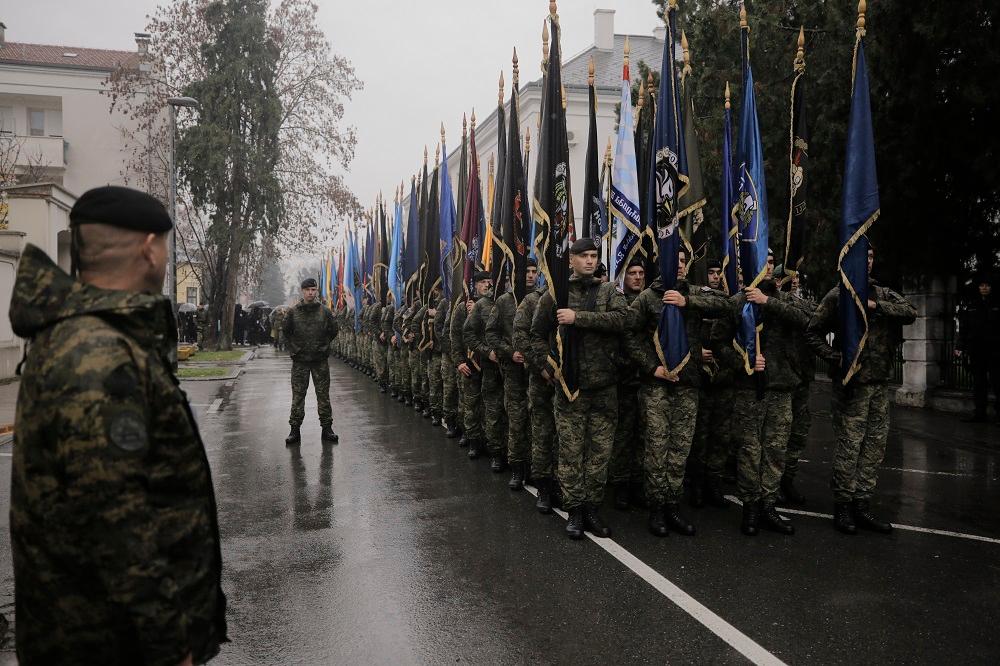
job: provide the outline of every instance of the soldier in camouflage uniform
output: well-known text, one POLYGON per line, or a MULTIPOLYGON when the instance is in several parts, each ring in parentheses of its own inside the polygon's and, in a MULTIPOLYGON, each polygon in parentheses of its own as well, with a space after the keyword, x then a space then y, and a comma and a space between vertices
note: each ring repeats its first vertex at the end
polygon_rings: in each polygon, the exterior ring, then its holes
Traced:
POLYGON ((775 508, 792 420, 791 393, 800 382, 793 337, 810 321, 805 314, 791 303, 788 296, 778 291, 772 279, 774 258, 769 253, 764 277, 757 288, 748 288, 733 298, 730 315, 720 319, 717 329, 720 336, 720 363, 726 363, 734 370, 735 378, 733 429, 739 446, 738 463, 738 490, 743 506, 742 532, 750 537, 756 535, 759 527, 790 536, 794 531, 793 526, 777 514, 775 508), (752 360, 748 360, 736 351, 735 336, 741 322, 741 310, 747 302, 758 306, 758 318, 760 347, 752 360))
POLYGON ((435 332, 435 347, 440 354, 439 368, 441 379, 441 412, 439 416, 442 425, 446 427, 446 437, 451 438, 459 437, 461 430, 457 421, 458 411, 458 375, 451 351, 450 327, 451 311, 451 303, 449 299, 442 297, 436 305, 433 324, 435 332))
POLYGON ((394 341, 395 335, 393 328, 393 322, 396 312, 395 299, 391 290, 387 296, 387 302, 383 309, 380 326, 380 338, 383 342, 386 362, 386 376, 387 388, 392 398, 397 398, 399 394, 398 359, 398 348, 394 341))
POLYGON ((481 391, 483 407, 485 437, 490 460, 490 468, 495 473, 501 473, 505 466, 507 435, 506 431, 507 417, 504 408, 503 380, 498 355, 488 342, 486 336, 486 326, 496 303, 492 290, 477 300, 464 325, 464 338, 466 346, 478 356, 481 373, 481 391))
MULTIPOLYGON (((806 340, 804 328, 794 331, 793 340, 796 352, 794 359, 800 381, 792 392, 792 423, 786 452, 785 465, 780 487, 779 502, 801 505, 805 503, 805 498, 795 487, 794 480, 798 470, 799 460, 805 448, 811 423, 809 400, 811 385, 816 373, 816 356, 806 340)), ((816 303, 802 292, 800 273, 794 273, 787 283, 790 289, 788 293, 790 303, 801 310, 810 320, 815 311, 816 303)), ((782 275, 781 270, 776 270, 776 275, 782 275)))
POLYGON ((658 277, 632 304, 632 315, 626 342, 632 361, 638 367, 643 383, 639 398, 644 420, 644 461, 646 498, 650 509, 648 528, 656 536, 667 536, 670 530, 690 536, 695 534, 695 527, 679 513, 686 467, 695 431, 701 378, 702 324, 702 317, 722 316, 728 312, 729 302, 725 296, 706 287, 691 286, 686 279, 686 252, 680 251, 677 281, 674 290, 666 290, 658 277), (655 343, 660 315, 665 304, 674 305, 681 310, 684 319, 690 357, 675 373, 669 373, 655 343))
POLYGON ((14 332, 29 341, 19 389, 11 475, 10 530, 14 574, 17 656, 21 664, 161 664, 204 663, 216 655, 226 638, 225 599, 221 586, 222 565, 215 499, 209 465, 194 416, 171 368, 170 353, 177 341, 170 301, 161 295, 167 260, 167 234, 172 222, 161 204, 147 194, 118 187, 101 187, 83 194, 70 212, 73 264, 81 271, 78 282, 64 272, 40 249, 28 243, 21 255, 9 313, 14 332))
POLYGON ((406 339, 406 334, 404 330, 404 321, 410 316, 413 304, 407 306, 397 307, 393 321, 394 335, 396 339, 397 351, 397 360, 396 365, 399 384, 399 401, 407 405, 413 405, 412 399, 409 354, 409 344, 406 339))
POLYGON ((543 288, 529 292, 517 307, 514 322, 514 348, 525 355, 525 366, 528 376, 528 404, 530 419, 531 451, 531 476, 538 493, 535 507, 543 514, 551 513, 553 496, 558 490, 555 480, 555 472, 557 464, 557 451, 553 405, 554 391, 551 370, 547 362, 548 352, 547 343, 531 335, 531 325, 539 300, 547 289, 543 288))
MULTIPOLYGON (((899 336, 901 326, 912 323, 916 317, 916 309, 903 296, 870 280, 867 306, 868 322, 868 339, 860 354, 858 370, 845 385, 840 346, 841 342, 835 338, 833 347, 826 342, 827 333, 838 331, 838 310, 839 288, 835 287, 825 295, 809 323, 805 338, 815 353, 830 364, 833 383, 832 416, 836 446, 834 454, 832 486, 835 503, 834 525, 839 531, 853 535, 859 527, 887 533, 892 531, 892 524, 881 520, 870 512, 870 501, 876 487, 878 467, 883 460, 889 427, 889 410, 888 381, 890 376, 894 339, 899 336)), ((872 274, 875 251, 868 249, 868 275, 872 274)))
POLYGON ((532 322, 531 333, 550 349, 554 349, 558 326, 573 327, 574 334, 579 336, 578 389, 574 400, 569 400, 562 385, 555 391, 555 420, 559 436, 558 477, 563 492, 563 505, 570 515, 566 530, 571 539, 581 539, 585 529, 598 537, 610 536, 610 530, 600 518, 599 511, 607 478, 607 468, 613 445, 618 411, 617 396, 617 361, 620 335, 624 332, 628 311, 624 299, 612 284, 601 282, 593 276, 598 264, 596 245, 592 239, 580 239, 571 246, 569 258, 573 273, 570 279, 567 307, 557 309, 552 293, 546 293, 541 297, 532 322))
POLYGON ((332 410, 329 394, 330 383, 329 364, 329 346, 338 333, 338 324, 332 313, 317 297, 318 291, 315 279, 308 278, 301 283, 302 299, 288 313, 283 323, 283 332, 287 340, 292 363, 291 378, 292 402, 289 420, 291 428, 285 444, 292 446, 301 443, 300 427, 304 417, 304 403, 311 376, 313 381, 323 442, 336 443, 339 437, 332 431, 332 410))
MULTIPOLYGON (((511 490, 521 490, 528 474, 531 451, 531 440, 525 436, 528 431, 529 413, 527 394, 528 386, 524 353, 514 347, 514 322, 517 305, 513 291, 509 291, 498 298, 486 326, 486 343, 499 360, 502 371, 504 407, 507 417, 507 439, 506 444, 507 458, 512 470, 512 476, 508 484, 511 490)), ((538 275, 537 262, 528 258, 525 279, 527 293, 534 290, 538 275)))
POLYGON ((284 347, 285 342, 281 334, 281 328, 283 320, 287 310, 284 306, 279 306, 271 313, 273 335, 275 342, 275 351, 282 351, 284 347))
POLYGON ((440 289, 435 286, 430 295, 422 329, 424 353, 427 359, 428 410, 432 426, 437 426, 441 423, 443 408, 443 380, 441 372, 441 342, 436 325, 437 307, 441 304, 440 289))
MULTIPOLYGON (((619 410, 613 451, 609 465, 608 482, 614 493, 615 509, 628 510, 632 499, 639 500, 642 494, 642 457, 643 449, 640 432, 638 398, 640 383, 638 368, 632 363, 623 339, 621 346, 618 395, 619 410)), ((628 264, 623 281, 624 295, 627 305, 631 306, 642 291, 645 283, 645 273, 643 261, 637 257, 628 264)))
POLYGON ((403 322, 404 339, 408 345, 408 356, 410 375, 410 389, 414 411, 422 412, 426 404, 426 397, 424 393, 424 383, 426 379, 426 371, 423 366, 419 347, 420 339, 420 322, 427 308, 416 298, 403 322))
POLYGON ((481 370, 483 361, 466 338, 466 322, 477 301, 491 293, 492 285, 492 277, 487 272, 477 272, 473 278, 473 293, 463 306, 455 307, 451 324, 451 340, 453 352, 458 350, 457 369, 462 377, 463 386, 462 403, 464 434, 460 443, 469 446, 468 457, 473 460, 480 456, 485 442, 485 436, 483 424, 482 376, 481 370))
POLYGON ((380 302, 376 301, 372 306, 370 317, 370 354, 372 361, 372 375, 378 386, 381 393, 388 391, 386 378, 387 370, 385 341, 382 334, 382 322, 384 307, 380 302))
MULTIPOLYGON (((702 374, 695 434, 688 466, 692 506, 700 509, 706 502, 718 508, 724 508, 728 506, 722 490, 722 481, 727 460, 732 449, 731 441, 733 394, 733 370, 717 361, 716 352, 710 347, 716 343, 712 332, 717 320, 713 317, 703 317, 701 335, 703 347, 701 360, 702 374)), ((708 287, 724 298, 729 298, 720 288, 722 284, 722 264, 717 260, 709 260, 707 264, 708 287)))

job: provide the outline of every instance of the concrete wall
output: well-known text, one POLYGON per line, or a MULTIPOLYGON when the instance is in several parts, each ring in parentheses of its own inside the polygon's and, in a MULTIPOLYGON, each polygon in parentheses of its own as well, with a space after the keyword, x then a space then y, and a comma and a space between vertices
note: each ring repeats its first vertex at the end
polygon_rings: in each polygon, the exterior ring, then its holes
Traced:
POLYGON ((9 309, 18 262, 23 248, 24 232, 5 230, 0 232, 0 379, 13 376, 23 353, 23 341, 14 335, 9 318, 9 309))

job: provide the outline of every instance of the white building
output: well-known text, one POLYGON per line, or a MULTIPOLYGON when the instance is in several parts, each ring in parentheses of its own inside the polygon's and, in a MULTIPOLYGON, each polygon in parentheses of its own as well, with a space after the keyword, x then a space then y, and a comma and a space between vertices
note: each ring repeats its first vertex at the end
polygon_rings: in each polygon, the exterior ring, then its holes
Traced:
MULTIPOLYGON (((616 108, 621 98, 621 86, 626 35, 614 33, 614 9, 597 9, 594 13, 594 44, 580 53, 570 56, 563 53, 561 74, 566 94, 566 109, 573 207, 578 233, 582 217, 585 162, 589 128, 589 111, 588 70, 590 58, 594 59, 597 108, 598 151, 602 161, 610 138, 613 145, 616 134, 616 108)), ((519 54, 520 79, 530 81, 520 85, 520 117, 522 136, 529 128, 531 133, 531 149, 529 169, 530 189, 537 160, 538 127, 542 92, 542 83, 540 67, 541 45, 535 57, 519 54)), ((638 76, 638 62, 643 61, 656 72, 660 69, 665 39, 665 29, 662 24, 647 35, 629 35, 631 74, 634 82, 638 76)), ((489 114, 477 115, 476 141, 485 198, 489 158, 498 150, 498 124, 497 111, 495 106, 489 114)), ((461 146, 449 153, 449 173, 453 179, 456 198, 461 146)), ((508 119, 510 111, 510 91, 506 91, 505 109, 508 119)))
POLYGON ((7 309, 11 298, 17 261, 26 242, 40 247, 63 268, 69 270, 69 211, 80 194, 96 186, 125 183, 127 154, 122 131, 129 121, 119 112, 111 113, 111 99, 101 92, 110 73, 121 66, 139 66, 140 56, 148 38, 137 34, 138 51, 133 52, 11 42, 6 40, 6 26, 0 22, 0 181, 25 180, 33 182, 5 187, 5 203, 0 202, 0 376, 11 376, 22 354, 22 342, 11 332, 7 309))

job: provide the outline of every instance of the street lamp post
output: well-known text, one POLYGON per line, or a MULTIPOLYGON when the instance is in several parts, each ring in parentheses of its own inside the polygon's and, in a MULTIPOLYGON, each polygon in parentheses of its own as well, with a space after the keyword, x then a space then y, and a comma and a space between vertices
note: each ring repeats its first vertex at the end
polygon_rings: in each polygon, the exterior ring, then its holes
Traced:
POLYGON ((170 135, 170 177, 168 197, 169 211, 174 227, 170 233, 168 271, 165 288, 169 290, 168 296, 176 311, 177 302, 177 271, 176 248, 176 199, 177 185, 176 162, 176 135, 177 131, 176 114, 177 107, 196 108, 200 105, 198 101, 190 97, 172 97, 167 100, 169 113, 170 135))

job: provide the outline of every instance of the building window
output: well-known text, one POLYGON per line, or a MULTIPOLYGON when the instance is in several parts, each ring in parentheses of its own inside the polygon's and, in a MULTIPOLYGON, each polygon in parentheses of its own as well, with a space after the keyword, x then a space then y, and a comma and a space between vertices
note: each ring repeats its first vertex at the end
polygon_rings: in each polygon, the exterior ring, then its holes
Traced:
POLYGON ((13 107, 8 107, 0 106, 0 135, 13 135, 15 132, 14 115, 14 111, 13 107))
POLYGON ((44 110, 30 109, 28 110, 29 122, 29 136, 44 136, 45 132, 45 114, 44 110))
POLYGON ((187 287, 186 292, 186 302, 194 305, 198 305, 198 287, 187 287))

